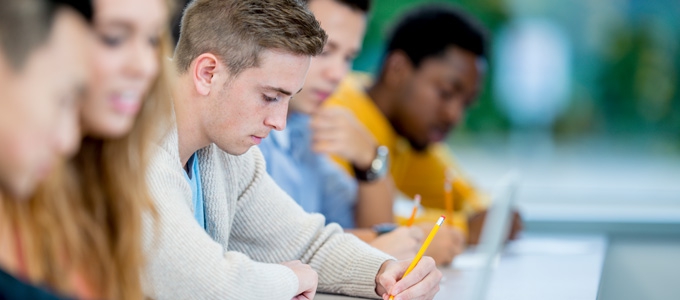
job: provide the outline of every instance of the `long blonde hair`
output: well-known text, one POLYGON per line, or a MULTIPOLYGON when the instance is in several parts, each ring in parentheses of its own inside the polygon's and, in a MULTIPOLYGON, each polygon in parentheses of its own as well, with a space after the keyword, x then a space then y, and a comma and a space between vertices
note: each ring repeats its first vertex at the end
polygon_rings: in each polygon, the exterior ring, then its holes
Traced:
MULTIPOLYGON (((170 36, 167 32, 162 35, 159 58, 160 70, 146 97, 141 110, 130 133, 119 139, 84 138, 79 153, 67 164, 61 167, 38 190, 32 199, 27 202, 6 201, 3 210, 17 230, 25 263, 25 277, 32 282, 45 284, 62 293, 72 294, 74 290, 72 278, 68 274, 78 273, 96 292, 98 297, 109 299, 143 299, 142 285, 144 261, 142 232, 144 215, 157 216, 148 190, 145 176, 154 142, 170 128, 171 105, 170 90, 173 68, 167 58, 170 57, 170 36)), ((172 11, 173 6, 171 2, 166 0, 172 11)))

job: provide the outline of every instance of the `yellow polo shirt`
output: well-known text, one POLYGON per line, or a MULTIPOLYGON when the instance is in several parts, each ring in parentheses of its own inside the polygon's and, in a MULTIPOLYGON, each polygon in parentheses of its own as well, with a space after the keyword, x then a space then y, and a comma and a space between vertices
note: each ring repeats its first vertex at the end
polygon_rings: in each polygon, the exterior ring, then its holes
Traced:
MULTIPOLYGON (((424 151, 420 152, 413 150, 407 140, 396 133, 390 123, 371 99, 366 92, 366 88, 372 83, 369 75, 361 73, 353 73, 344 80, 334 94, 328 99, 324 105, 332 105, 344 107, 353 112, 359 121, 371 132, 378 143, 389 148, 390 154, 390 172, 398 189, 406 195, 412 198, 417 194, 421 194, 421 203, 428 208, 421 216, 418 221, 432 221, 441 215, 445 206, 444 195, 444 185, 447 169, 453 170, 457 175, 453 185, 454 212, 455 210, 454 223, 466 232, 466 217, 485 208, 488 201, 486 196, 478 191, 473 186, 462 174, 445 144, 439 143, 430 146, 424 151)), ((337 157, 333 157, 335 161, 339 163, 347 172, 352 173, 351 164, 337 157)), ((398 219, 400 223, 406 221, 398 219)))

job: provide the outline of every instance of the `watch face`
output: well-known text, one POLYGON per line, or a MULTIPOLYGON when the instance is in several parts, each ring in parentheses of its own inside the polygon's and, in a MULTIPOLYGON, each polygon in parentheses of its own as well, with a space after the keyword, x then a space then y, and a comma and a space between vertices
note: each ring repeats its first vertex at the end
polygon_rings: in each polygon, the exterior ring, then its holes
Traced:
POLYGON ((385 146, 381 146, 379 147, 378 148, 376 158, 373 162, 372 166, 374 169, 376 173, 384 173, 387 169, 389 149, 385 146))
POLYGON ((379 146, 377 150, 377 156, 387 157, 386 156, 388 155, 389 151, 389 149, 385 146, 379 146))
POLYGON ((356 178, 362 181, 366 181, 370 182, 383 177, 387 173, 388 167, 388 157, 389 151, 387 147, 383 146, 379 146, 376 151, 376 156, 373 160, 368 170, 359 170, 356 168, 354 168, 356 178))
POLYGON ((376 159, 372 161, 371 167, 374 172, 377 172, 383 169, 384 165, 384 163, 382 160, 376 159))

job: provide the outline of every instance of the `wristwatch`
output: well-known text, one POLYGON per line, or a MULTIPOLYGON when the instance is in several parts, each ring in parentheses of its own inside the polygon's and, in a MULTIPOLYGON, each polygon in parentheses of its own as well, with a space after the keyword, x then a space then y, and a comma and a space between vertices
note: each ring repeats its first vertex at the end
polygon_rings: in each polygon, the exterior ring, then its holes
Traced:
POLYGON ((363 182, 371 182, 382 178, 386 175, 388 168, 389 149, 385 146, 379 146, 377 148, 375 157, 367 170, 362 170, 353 165, 353 167, 356 179, 363 182))

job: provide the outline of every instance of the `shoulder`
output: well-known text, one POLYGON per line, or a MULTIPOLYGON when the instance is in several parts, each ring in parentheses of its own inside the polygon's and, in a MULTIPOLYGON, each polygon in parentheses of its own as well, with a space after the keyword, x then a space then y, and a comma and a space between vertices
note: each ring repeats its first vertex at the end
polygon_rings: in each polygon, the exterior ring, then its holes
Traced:
POLYGON ((176 128, 173 128, 151 146, 150 153, 149 169, 151 173, 159 169, 172 169, 181 168, 181 164, 179 156, 179 146, 176 128))
POLYGON ((361 103, 368 99, 368 97, 365 92, 366 88, 371 84, 372 80, 368 73, 354 72, 347 76, 346 76, 338 87, 336 91, 325 103, 329 105, 337 105, 352 106, 352 104, 356 105, 361 103))
POLYGON ((169 173, 178 173, 181 175, 182 166, 180 161, 176 133, 170 133, 163 138, 156 144, 152 146, 147 177, 148 176, 151 180, 156 176, 166 175, 169 173))
POLYGON ((153 149, 153 153, 149 162, 146 177, 149 191, 157 207, 161 212, 170 207, 176 205, 183 207, 191 203, 191 189, 185 178, 184 172, 178 155, 159 145, 153 149))

